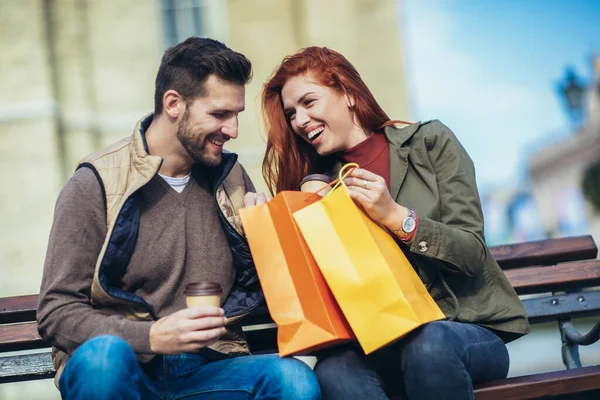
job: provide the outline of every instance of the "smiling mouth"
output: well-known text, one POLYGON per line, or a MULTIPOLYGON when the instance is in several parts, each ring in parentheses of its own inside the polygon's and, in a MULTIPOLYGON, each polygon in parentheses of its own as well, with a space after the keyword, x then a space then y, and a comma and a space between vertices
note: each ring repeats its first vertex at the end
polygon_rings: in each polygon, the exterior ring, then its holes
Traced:
POLYGON ((224 142, 219 141, 209 140, 209 142, 219 147, 222 147, 224 144, 224 142))
POLYGON ((220 148, 224 146, 224 145, 228 140, 229 139, 224 136, 220 135, 212 135, 206 139, 207 141, 220 148))
POLYGON ((323 133, 324 129, 324 127, 320 127, 313 130, 307 134, 308 140, 311 142, 315 140, 323 133))

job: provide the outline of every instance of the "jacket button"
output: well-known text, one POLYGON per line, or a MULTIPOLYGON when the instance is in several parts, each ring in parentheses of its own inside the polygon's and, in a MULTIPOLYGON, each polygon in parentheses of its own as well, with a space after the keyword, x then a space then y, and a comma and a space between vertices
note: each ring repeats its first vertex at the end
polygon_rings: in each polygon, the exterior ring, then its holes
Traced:
POLYGON ((418 245, 419 251, 422 252, 426 252, 428 249, 428 243, 425 241, 421 241, 418 245))

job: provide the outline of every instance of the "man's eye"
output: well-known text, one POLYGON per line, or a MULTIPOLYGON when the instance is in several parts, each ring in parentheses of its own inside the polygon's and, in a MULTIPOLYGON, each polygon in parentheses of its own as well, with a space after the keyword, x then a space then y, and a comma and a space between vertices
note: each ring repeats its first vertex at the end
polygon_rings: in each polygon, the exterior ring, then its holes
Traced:
POLYGON ((213 116, 219 119, 222 119, 226 117, 226 114, 224 113, 213 113, 213 116))

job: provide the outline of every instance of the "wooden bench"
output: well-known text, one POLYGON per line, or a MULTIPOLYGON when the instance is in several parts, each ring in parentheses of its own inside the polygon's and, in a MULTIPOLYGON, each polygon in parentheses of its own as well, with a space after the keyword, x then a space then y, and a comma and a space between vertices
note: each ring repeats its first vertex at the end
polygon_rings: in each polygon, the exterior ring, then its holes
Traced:
MULTIPOLYGON (((476 400, 544 398, 580 399, 587 398, 600 399, 600 365, 582 367, 579 359, 578 346, 594 343, 600 337, 600 322, 589 333, 582 335, 571 325, 571 319, 576 318, 600 315, 600 288, 593 288, 600 285, 600 260, 596 260, 598 250, 591 236, 583 236, 522 243, 491 248, 494 257, 499 263, 518 294, 540 294, 541 296, 523 300, 531 324, 556 321, 562 337, 562 348, 548 351, 561 351, 566 370, 505 379, 476 386, 476 400)), ((8 352, 49 348, 38 335, 35 320, 37 295, 0 298, 0 383, 52 378, 55 373, 48 350, 33 354, 1 354, 8 352)), ((276 352, 276 329, 266 310, 263 309, 246 320, 245 332, 251 348, 256 354, 276 352)))

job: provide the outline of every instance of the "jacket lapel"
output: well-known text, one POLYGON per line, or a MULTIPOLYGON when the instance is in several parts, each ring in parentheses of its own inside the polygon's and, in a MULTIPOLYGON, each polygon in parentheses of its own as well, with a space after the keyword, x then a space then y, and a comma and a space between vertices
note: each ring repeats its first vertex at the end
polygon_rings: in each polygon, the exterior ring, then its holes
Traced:
POLYGON ((407 172, 408 166, 408 155, 411 148, 404 145, 408 141, 421 125, 421 123, 417 122, 401 128, 390 126, 384 128, 384 132, 389 143, 390 171, 390 194, 395 201, 398 201, 399 193, 407 172))
POLYGON ((399 147, 395 146, 390 143, 389 151, 390 161, 390 194, 395 201, 398 201, 399 192, 406 175, 408 166, 408 158, 409 148, 405 147, 399 147))

